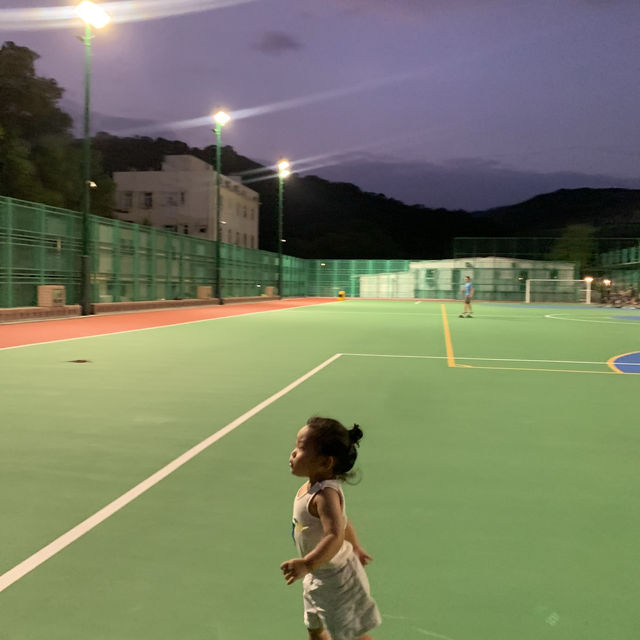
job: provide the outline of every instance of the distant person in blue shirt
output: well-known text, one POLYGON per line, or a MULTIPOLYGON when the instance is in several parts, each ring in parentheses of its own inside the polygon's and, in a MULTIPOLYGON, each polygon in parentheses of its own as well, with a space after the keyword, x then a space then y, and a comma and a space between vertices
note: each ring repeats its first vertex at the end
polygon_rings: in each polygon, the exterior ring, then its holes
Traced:
POLYGON ((471 302, 474 292, 473 284, 472 284, 470 276, 465 276, 465 282, 460 289, 461 293, 464 289, 464 302, 463 313, 458 317, 462 318, 466 317, 471 318, 473 313, 472 308, 471 302))

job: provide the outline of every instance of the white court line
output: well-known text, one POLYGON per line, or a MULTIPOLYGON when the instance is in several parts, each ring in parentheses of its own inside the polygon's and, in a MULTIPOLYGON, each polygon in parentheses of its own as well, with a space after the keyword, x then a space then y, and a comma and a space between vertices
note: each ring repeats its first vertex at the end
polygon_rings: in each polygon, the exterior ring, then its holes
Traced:
MULTIPOLYGON (((155 330, 191 324, 223 320, 270 313, 288 311, 309 307, 322 306, 328 304, 333 304, 333 302, 327 302, 314 305, 305 305, 298 307, 291 307, 279 309, 259 310, 240 314, 196 320, 192 320, 163 325, 105 333, 55 340, 4 347, 0 347, 0 351, 58 343, 66 342, 124 334, 155 330)), ((68 320, 75 319, 100 317, 99 316, 81 316, 78 318, 63 318, 68 320)), ((163 309, 157 311, 175 311, 175 309, 163 309)), ((114 314, 100 314, 100 316, 105 315, 125 315, 113 313, 114 314)), ((196 308, 203 308, 201 307, 189 307, 189 309, 196 308)), ((129 313, 141 313, 139 312, 126 312, 129 313)))
POLYGON ((226 435, 301 384, 339 358, 343 354, 337 353, 316 367, 248 411, 183 454, 112 502, 5 573, 0 576, 0 593, 7 588, 115 513, 226 435))
POLYGON ((428 631, 418 627, 414 627, 414 629, 421 633, 421 634, 442 640, 453 640, 453 639, 447 636, 430 631, 428 631))
MULTIPOLYGON (((338 319, 344 315, 357 315, 365 318, 373 314, 375 316, 397 316, 410 317, 420 319, 431 317, 442 318, 442 314, 438 313, 426 312, 418 310, 396 311, 385 312, 381 311, 370 312, 369 310, 354 311, 341 309, 334 311, 328 311, 322 310, 317 313, 329 314, 333 315, 338 319)), ((490 320, 497 318, 507 318, 513 320, 525 320, 530 321, 533 315, 521 316, 494 314, 484 314, 479 316, 475 311, 473 317, 477 319, 490 320)), ((297 307, 294 309, 303 309, 307 307, 297 307)), ((534 316, 537 318, 543 317, 541 316, 534 316)), ((419 305, 419 302, 414 303, 419 305)), ((321 303, 324 304, 331 304, 329 303, 321 303)))
MULTIPOLYGON (((579 361, 557 360, 530 359, 510 358, 495 358, 473 357, 460 357, 456 354, 456 360, 483 361, 510 362, 526 362, 547 363, 570 364, 584 364, 607 365, 607 362, 599 361, 579 361)), ((425 359, 435 359, 446 360, 447 356, 411 355, 383 354, 351 353, 343 353, 343 356, 375 357, 386 358, 402 358, 425 359)))
POLYGON ((640 323, 635 323, 632 321, 628 321, 620 320, 622 321, 610 320, 596 320, 582 319, 566 317, 562 317, 561 318, 562 314, 545 314, 544 318, 577 322, 596 323, 612 324, 625 325, 632 326, 640 324, 640 323))

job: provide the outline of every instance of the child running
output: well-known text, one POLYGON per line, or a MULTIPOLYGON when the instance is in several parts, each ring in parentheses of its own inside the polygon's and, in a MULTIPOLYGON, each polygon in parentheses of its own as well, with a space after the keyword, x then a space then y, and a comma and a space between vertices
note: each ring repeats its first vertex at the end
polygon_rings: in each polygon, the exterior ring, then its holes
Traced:
POLYGON ((280 568, 288 585, 303 577, 304 620, 309 640, 373 640, 367 633, 382 622, 376 605, 370 595, 369 583, 363 566, 373 560, 359 544, 353 526, 347 518, 341 483, 352 475, 351 470, 357 458, 357 446, 363 434, 358 424, 348 431, 340 422, 329 418, 311 417, 298 433, 295 447, 288 458, 292 475, 309 478, 295 496, 293 512, 293 536, 301 557, 283 562, 280 568))

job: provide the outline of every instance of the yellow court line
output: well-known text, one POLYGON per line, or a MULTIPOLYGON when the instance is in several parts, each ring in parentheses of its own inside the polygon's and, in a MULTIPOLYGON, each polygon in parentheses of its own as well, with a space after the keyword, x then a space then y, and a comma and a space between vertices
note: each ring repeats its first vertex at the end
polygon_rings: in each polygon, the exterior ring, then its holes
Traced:
POLYGON ((623 374, 623 372, 617 368, 614 362, 619 356, 613 356, 613 357, 607 360, 607 366, 612 369, 614 373, 621 374, 623 374))
POLYGON ((622 357, 626 355, 629 355, 637 353, 636 351, 632 352, 629 352, 617 355, 614 356, 607 360, 607 365, 616 373, 620 374, 624 374, 625 372, 619 369, 614 362, 618 358, 622 357))
POLYGON ((441 306, 444 332, 446 349, 448 365, 450 367, 456 367, 451 338, 447 317, 444 303, 441 306))

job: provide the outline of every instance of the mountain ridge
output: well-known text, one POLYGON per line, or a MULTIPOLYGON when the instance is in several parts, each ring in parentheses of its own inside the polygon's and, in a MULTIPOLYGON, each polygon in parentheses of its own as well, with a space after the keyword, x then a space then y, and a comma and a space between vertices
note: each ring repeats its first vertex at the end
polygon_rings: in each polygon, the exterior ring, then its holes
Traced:
MULTIPOLYGON (((364 191, 353 183, 332 182, 314 175, 303 176, 293 173, 287 180, 284 192, 284 236, 288 254, 308 258, 444 258, 451 257, 453 238, 463 236, 560 236, 568 225, 590 225, 597 236, 640 237, 640 189, 600 188, 563 189, 537 196, 516 204, 479 211, 454 210, 406 204, 383 194, 364 191)), ((94 139, 94 146, 102 155, 104 167, 107 172, 134 170, 159 170, 164 155, 189 153, 211 164, 216 147, 193 148, 183 142, 143 137, 121 138, 100 132, 94 139)), ((278 180, 274 171, 269 179, 247 181, 247 185, 259 193, 261 204, 259 248, 277 251, 278 180)), ((255 171, 269 175, 269 168, 236 152, 231 146, 222 148, 222 166, 225 174, 253 175, 255 171)))

